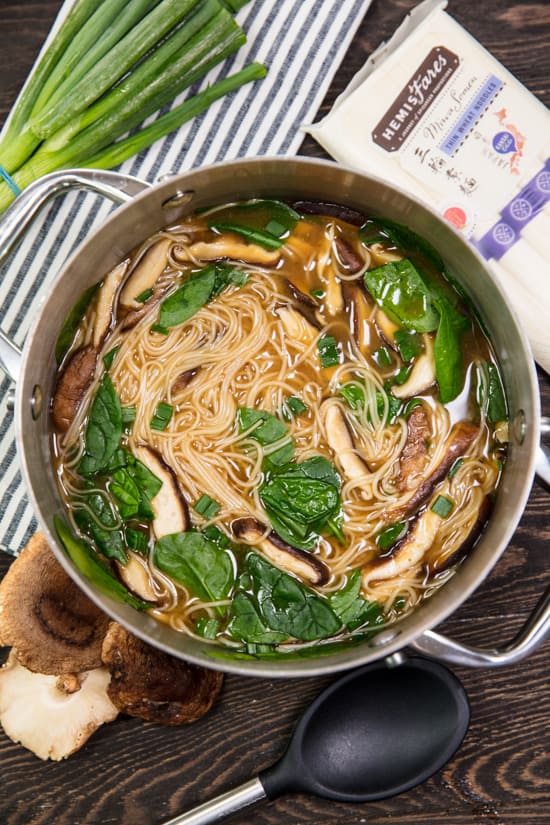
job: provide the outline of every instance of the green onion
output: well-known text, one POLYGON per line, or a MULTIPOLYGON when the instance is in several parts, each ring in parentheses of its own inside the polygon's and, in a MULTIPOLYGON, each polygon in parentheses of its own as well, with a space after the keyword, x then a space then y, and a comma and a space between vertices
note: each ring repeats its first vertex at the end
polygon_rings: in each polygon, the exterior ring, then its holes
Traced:
POLYGON ((340 356, 338 351, 336 339, 332 336, 328 335, 324 335, 319 340, 317 345, 322 367, 325 368, 336 365, 340 363, 340 356))
POLYGON ((320 289, 311 289, 310 291, 310 295, 315 298, 319 299, 323 298, 325 294, 324 290, 320 289))
POLYGON ((161 431, 165 430, 172 417, 173 411, 173 406, 165 402, 160 402, 157 407, 150 424, 151 429, 161 431))
POLYGON ((454 478, 454 477, 464 462, 464 458, 460 458, 455 461, 450 470, 448 473, 448 478, 450 479, 454 478))
POLYGON ((139 303, 145 303, 153 294, 153 290, 150 288, 145 290, 136 297, 135 300, 139 303))
POLYGON ((289 420, 304 412, 308 409, 302 400, 297 396, 290 396, 284 404, 283 413, 283 417, 289 420))
MULTIPOLYGON (((213 67, 240 48, 247 38, 231 13, 234 7, 243 5, 242 0, 222 3, 216 0, 147 0, 78 0, 34 70, 14 107, 0 143, 0 162, 21 189, 43 174, 68 166, 91 166, 102 168, 115 165, 145 148, 203 110, 221 96, 265 75, 264 67, 253 64, 194 96, 128 137, 128 133, 204 76, 213 67)), ((0 183, 0 212, 15 197, 6 183, 0 183)))
POLYGON ((438 494, 438 496, 431 507, 431 510, 442 518, 447 518, 453 509, 454 503, 444 496, 438 494))
POLYGON ((207 494, 203 494, 193 506, 195 511, 201 515, 206 519, 209 520, 215 517, 221 508, 221 505, 214 500, 207 494))

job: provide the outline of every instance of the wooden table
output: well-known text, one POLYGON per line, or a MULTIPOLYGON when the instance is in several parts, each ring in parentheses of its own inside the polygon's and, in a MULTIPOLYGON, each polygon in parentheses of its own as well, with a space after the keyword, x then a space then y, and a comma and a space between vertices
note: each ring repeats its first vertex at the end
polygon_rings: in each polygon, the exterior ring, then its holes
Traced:
MULTIPOLYGON (((198 724, 170 730, 122 717, 94 735, 84 749, 65 763, 43 763, 0 733, 0 822, 9 825, 154 825, 247 779, 280 757, 296 719, 330 678, 274 681, 228 677, 217 708, 198 724)), ((393 799, 369 805, 334 804, 301 795, 265 804, 234 819, 234 823, 322 823, 326 825, 393 822, 426 825, 541 825, 550 823, 549 699, 548 652, 547 643, 526 661, 503 670, 474 670, 454 668, 470 696, 472 711, 471 727, 458 753, 443 770, 420 787, 393 799)), ((549 493, 536 483, 511 546, 477 593, 440 628, 449 635, 479 646, 503 644, 516 633, 548 583, 549 493)), ((518 2, 507 0, 454 0, 449 10, 545 103, 550 105, 550 5, 546 0, 518 2)), ((0 123, 8 111, 60 4, 59 0, 0 0, 0 123)), ((374 47, 393 32, 406 12, 415 4, 410 0, 374 0, 322 107, 324 113, 374 47)), ((550 415, 550 385, 547 375, 539 374, 544 414, 550 415)), ((302 153, 323 157, 323 151, 310 140, 305 140, 302 153)), ((0 559, 0 576, 8 567, 9 559, 0 559)))

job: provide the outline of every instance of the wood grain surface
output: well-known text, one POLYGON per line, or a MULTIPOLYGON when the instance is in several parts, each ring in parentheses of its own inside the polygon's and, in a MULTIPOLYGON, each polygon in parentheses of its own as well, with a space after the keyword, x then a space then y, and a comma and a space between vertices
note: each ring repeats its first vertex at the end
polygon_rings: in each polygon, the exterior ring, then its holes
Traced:
MULTIPOLYGON (((154 825, 255 775, 280 756, 300 713, 331 679, 265 680, 228 676, 218 705, 207 717, 188 727, 167 729, 122 717, 94 735, 80 752, 64 763, 43 763, 0 733, 0 822, 4 825, 154 825)), ((405 825, 546 825, 550 823, 549 683, 548 642, 526 661, 500 670, 453 668, 468 692, 472 710, 471 726, 461 748, 445 768, 422 786, 395 798, 366 805, 337 804, 299 795, 264 804, 233 818, 233 823, 326 825, 393 822, 405 825)), ((531 611, 549 580, 548 563, 550 542, 549 493, 536 482, 513 542, 489 577, 474 594, 439 630, 466 642, 484 646, 501 645, 512 638, 531 611)), ((546 103, 550 105, 550 2, 451 0, 448 10, 546 103)), ((0 123, 4 119, 61 3, 50 0, 0 1, 0 123)), ((409 0, 374 0, 320 110, 325 112, 375 46, 391 34, 414 3, 409 0)), ((550 386, 548 376, 539 374, 543 412, 550 416, 550 386)), ((301 152, 322 158, 324 152, 310 139, 305 139, 301 152)), ((0 557, 0 576, 7 570, 10 560, 0 557)))

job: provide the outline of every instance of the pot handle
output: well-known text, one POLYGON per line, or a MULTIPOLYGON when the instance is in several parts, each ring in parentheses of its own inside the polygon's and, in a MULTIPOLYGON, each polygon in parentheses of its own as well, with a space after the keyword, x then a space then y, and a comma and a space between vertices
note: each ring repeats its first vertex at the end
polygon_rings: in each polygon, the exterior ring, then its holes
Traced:
POLYGON ((409 644, 416 652, 451 664, 475 667, 496 667, 514 664, 532 653, 537 646, 550 636, 550 587, 548 587, 520 632, 510 644, 501 649, 483 649, 464 645, 434 631, 427 631, 409 644))
MULTIPOLYGON (((125 203, 149 187, 149 184, 137 178, 109 171, 90 169, 73 169, 54 172, 39 179, 28 186, 6 210, 0 220, 0 265, 19 241, 33 219, 48 201, 73 189, 88 190, 104 196, 116 203, 125 203)), ((12 381, 17 381, 20 369, 21 351, 0 328, 0 367, 12 381)))

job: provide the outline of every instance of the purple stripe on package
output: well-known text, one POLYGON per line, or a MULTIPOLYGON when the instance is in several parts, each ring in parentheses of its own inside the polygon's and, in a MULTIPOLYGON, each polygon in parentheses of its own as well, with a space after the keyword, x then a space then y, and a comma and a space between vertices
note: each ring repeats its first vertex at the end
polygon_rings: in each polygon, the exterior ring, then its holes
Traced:
POLYGON ((511 246, 515 244, 519 239, 522 228, 528 224, 543 208, 550 199, 550 158, 548 158, 544 166, 514 197, 504 208, 500 214, 500 220, 479 240, 472 240, 473 244, 486 259, 499 260, 511 246))
POLYGON ((497 261, 514 245, 519 238, 519 232, 504 221, 499 221, 478 241, 473 239, 472 243, 486 259, 493 259, 497 261))
POLYGON ((550 199, 550 164, 547 160, 546 166, 533 177, 523 188, 506 206, 501 212, 502 218, 510 225, 519 231, 536 216, 550 199))
POLYGON ((494 75, 489 75, 485 82, 481 87, 468 107, 439 147, 444 154, 451 156, 467 136, 484 111, 494 98, 503 86, 503 81, 494 75))

